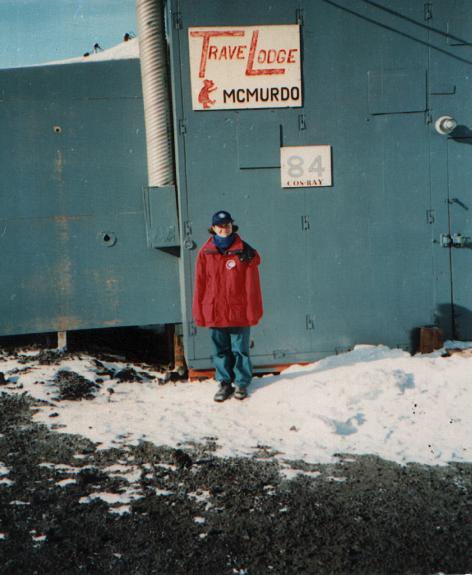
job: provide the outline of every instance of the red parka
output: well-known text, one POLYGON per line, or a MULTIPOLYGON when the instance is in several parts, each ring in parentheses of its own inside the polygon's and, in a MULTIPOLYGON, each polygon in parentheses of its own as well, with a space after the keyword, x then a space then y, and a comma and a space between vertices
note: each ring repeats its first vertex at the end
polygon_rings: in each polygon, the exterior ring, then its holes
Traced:
POLYGON ((260 256, 255 250, 243 242, 236 233, 236 238, 229 248, 223 253, 218 252, 211 236, 197 255, 193 303, 193 316, 197 325, 207 327, 244 327, 256 325, 262 316, 263 308, 258 267, 260 263, 260 256))

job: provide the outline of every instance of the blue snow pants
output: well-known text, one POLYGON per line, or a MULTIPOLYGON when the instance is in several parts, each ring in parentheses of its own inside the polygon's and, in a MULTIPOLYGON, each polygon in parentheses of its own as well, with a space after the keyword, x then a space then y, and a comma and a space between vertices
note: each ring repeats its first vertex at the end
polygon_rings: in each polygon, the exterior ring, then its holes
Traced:
POLYGON ((215 377, 218 382, 232 382, 239 387, 246 387, 250 384, 252 377, 252 364, 249 356, 250 334, 250 327, 226 327, 224 328, 210 328, 211 338, 214 350, 213 363, 216 372, 215 377))

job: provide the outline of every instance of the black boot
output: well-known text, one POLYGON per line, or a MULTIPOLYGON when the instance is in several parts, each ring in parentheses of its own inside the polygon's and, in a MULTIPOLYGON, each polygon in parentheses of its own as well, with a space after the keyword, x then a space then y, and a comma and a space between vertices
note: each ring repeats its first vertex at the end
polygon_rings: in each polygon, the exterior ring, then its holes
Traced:
POLYGON ((215 395, 214 396, 214 401, 219 402, 225 401, 225 400, 231 396, 234 390, 231 384, 226 382, 220 382, 219 387, 215 395))
POLYGON ((247 391, 245 387, 236 387, 234 395, 235 398, 241 400, 245 399, 248 395, 247 391))

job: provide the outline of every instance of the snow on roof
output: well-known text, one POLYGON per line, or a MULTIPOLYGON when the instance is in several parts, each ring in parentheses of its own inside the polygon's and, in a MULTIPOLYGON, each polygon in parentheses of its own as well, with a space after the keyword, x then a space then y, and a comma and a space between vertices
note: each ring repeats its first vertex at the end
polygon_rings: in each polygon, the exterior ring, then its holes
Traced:
POLYGON ((62 60, 49 62, 41 64, 41 66, 50 65, 59 65, 83 62, 92 62, 114 60, 135 59, 139 58, 139 43, 137 38, 133 38, 123 42, 111 48, 95 52, 91 50, 89 56, 83 56, 62 60))

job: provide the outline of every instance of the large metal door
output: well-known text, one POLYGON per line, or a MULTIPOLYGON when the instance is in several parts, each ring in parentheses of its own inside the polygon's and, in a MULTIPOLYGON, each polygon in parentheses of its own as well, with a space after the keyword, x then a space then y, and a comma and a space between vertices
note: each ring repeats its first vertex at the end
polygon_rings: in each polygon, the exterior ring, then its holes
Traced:
POLYGON ((245 0, 237 3, 207 1, 170 0, 171 50, 178 165, 178 179, 183 238, 182 275, 186 345, 189 362, 193 367, 208 367, 210 353, 207 334, 193 327, 190 310, 196 249, 205 241, 209 214, 219 209, 228 209, 236 214, 246 240, 258 247, 263 255, 262 275, 266 315, 255 331, 253 355, 256 364, 284 363, 312 360, 359 343, 375 343, 409 347, 419 326, 438 323, 452 336, 452 301, 456 307, 456 323, 463 336, 468 332, 468 298, 472 297, 468 268, 472 249, 443 247, 443 240, 457 232, 472 237, 468 183, 471 174, 468 126, 472 126, 469 72, 472 58, 468 35, 470 0, 376 0, 276 0, 269 7, 245 0), (188 27, 271 25, 299 23, 302 52, 303 107, 295 108, 193 111, 190 88, 188 27), (334 178, 330 187, 286 189, 281 185, 280 146, 331 145, 334 178), (434 128, 436 118, 453 115, 462 127, 452 135, 440 135, 434 128))
POLYGON ((443 321, 447 335, 463 339, 472 339, 472 111, 472 3, 468 0, 433 2, 430 13, 430 87, 431 109, 431 165, 433 198, 438 216, 434 241, 437 266, 438 321, 443 321), (458 126, 449 133, 440 133, 438 122, 445 117, 453 118, 458 126))
POLYGON ((472 198, 472 138, 450 138, 448 144, 448 158, 449 192, 448 203, 450 215, 450 229, 451 273, 453 324, 453 335, 458 338, 468 340, 472 339, 472 198))
POLYGON ((451 266, 451 276, 453 324, 453 335, 457 338, 467 340, 472 339, 472 197, 472 137, 467 138, 451 137, 448 142, 448 201, 450 225, 448 238, 451 266))
POLYGON ((280 138, 292 138, 291 132, 298 134, 300 108, 221 110, 192 110, 191 96, 188 28, 202 26, 250 26, 256 24, 295 24, 299 0, 277 2, 270 6, 245 0, 235 3, 195 3, 185 0, 171 5, 170 18, 173 40, 171 54, 174 91, 175 120, 180 132, 177 154, 186 167, 179 174, 180 213, 183 233, 182 283, 186 305, 183 311, 187 358, 193 367, 207 367, 211 353, 209 339, 206 330, 194 327, 190 312, 196 254, 207 238, 212 213, 222 209, 230 211, 239 226, 242 238, 258 249, 262 256, 261 273, 265 312, 271 322, 263 322, 252 331, 253 343, 252 355, 256 363, 282 363, 298 355, 309 354, 311 350, 310 332, 304 328, 309 322, 309 284, 307 280, 307 241, 304 234, 305 194, 280 193, 280 138))

